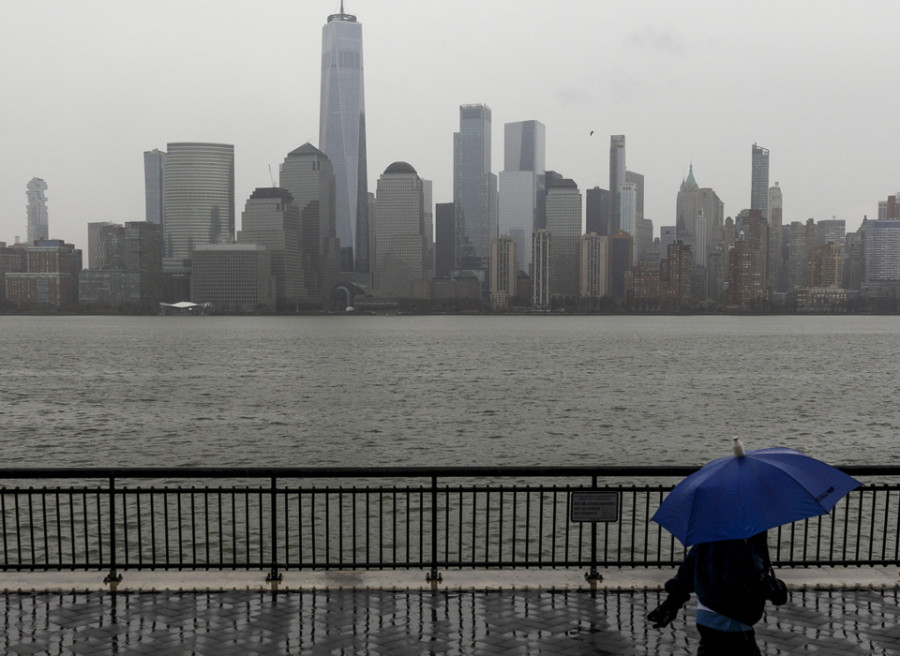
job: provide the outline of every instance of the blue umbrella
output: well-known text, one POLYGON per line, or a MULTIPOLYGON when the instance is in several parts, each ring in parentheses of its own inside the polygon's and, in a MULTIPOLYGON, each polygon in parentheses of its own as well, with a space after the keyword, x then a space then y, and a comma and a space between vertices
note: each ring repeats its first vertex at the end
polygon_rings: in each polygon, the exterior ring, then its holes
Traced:
POLYGON ((861 485, 859 481, 831 466, 792 449, 779 447, 744 452, 739 440, 735 437, 735 455, 712 461, 680 482, 666 497, 651 519, 669 531, 685 546, 726 539, 745 539, 774 527, 829 512, 842 497, 861 485))

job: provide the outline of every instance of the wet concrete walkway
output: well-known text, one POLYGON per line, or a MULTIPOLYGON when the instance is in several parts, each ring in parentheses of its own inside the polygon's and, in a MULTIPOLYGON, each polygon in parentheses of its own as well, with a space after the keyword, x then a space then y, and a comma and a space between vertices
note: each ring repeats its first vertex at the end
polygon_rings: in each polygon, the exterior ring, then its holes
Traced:
MULTIPOLYGON (((340 586, 273 592, 256 589, 230 590, 134 590, 112 593, 94 589, 71 592, 36 590, 0 592, 0 651, 4 654, 128 654, 228 656, 250 654, 374 655, 591 654, 693 654, 698 638, 693 622, 693 601, 670 627, 653 630, 644 617, 661 599, 658 589, 552 587, 463 589, 392 589, 340 586)), ((869 588, 793 589, 788 605, 770 609, 756 629, 763 654, 900 655, 900 593, 896 586, 869 588)))

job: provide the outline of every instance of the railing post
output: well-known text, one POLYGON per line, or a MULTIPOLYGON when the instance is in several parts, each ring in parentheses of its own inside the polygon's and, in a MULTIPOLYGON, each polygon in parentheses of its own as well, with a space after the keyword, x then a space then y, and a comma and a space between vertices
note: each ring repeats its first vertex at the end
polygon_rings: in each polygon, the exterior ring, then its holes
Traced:
POLYGON ((283 575, 278 571, 277 548, 277 497, 276 476, 271 477, 270 502, 270 528, 271 550, 271 568, 269 573, 266 578, 266 582, 270 583, 273 591, 277 591, 278 583, 282 581, 283 575))
POLYGON ((110 571, 104 579, 104 583, 109 584, 111 592, 116 592, 118 583, 122 581, 122 575, 117 573, 116 540, 116 533, 115 522, 116 518, 115 507, 115 480, 114 476, 109 476, 109 540, 110 562, 110 571))
MULTIPOLYGON (((585 578, 589 583, 593 584, 597 582, 602 581, 603 577, 599 573, 597 569, 597 521, 591 522, 591 568, 589 572, 585 573, 585 578)), ((592 489, 597 489, 597 475, 592 475, 592 489)))
POLYGON ((426 581, 435 586, 442 581, 442 577, 437 568, 438 550, 438 532, 437 528, 438 524, 437 497, 438 499, 437 476, 433 475, 431 478, 431 566, 430 571, 426 576, 426 581))

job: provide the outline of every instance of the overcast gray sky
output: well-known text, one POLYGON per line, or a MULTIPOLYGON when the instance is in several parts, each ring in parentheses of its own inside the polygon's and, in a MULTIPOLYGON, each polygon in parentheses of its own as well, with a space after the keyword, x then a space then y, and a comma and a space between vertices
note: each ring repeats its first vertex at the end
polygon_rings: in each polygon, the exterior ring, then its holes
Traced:
MULTIPOLYGON (((390 162, 404 159, 434 183, 434 202, 452 201, 452 133, 458 129, 458 105, 485 102, 493 111, 493 170, 502 170, 503 123, 534 119, 547 125, 547 167, 574 179, 581 189, 607 185, 609 134, 626 134, 628 168, 645 175, 645 215, 658 226, 674 224, 676 193, 692 161, 698 184, 716 189, 730 217, 750 204, 750 150, 754 141, 770 150, 770 185, 779 180, 784 195, 785 221, 839 217, 854 231, 864 215, 876 216, 877 202, 900 190, 900 91, 897 41, 900 1, 764 0, 728 2, 699 0, 612 2, 561 0, 346 0, 345 11, 356 14, 363 25, 370 189, 390 162)), ((275 175, 286 153, 307 141, 318 145, 321 28, 340 0, 0 0, 0 242, 26 236, 25 188, 32 176, 48 181, 50 235, 86 248, 87 222, 144 220, 142 152, 176 141, 209 141, 235 144, 237 217, 253 188, 270 185, 269 165, 275 175)))

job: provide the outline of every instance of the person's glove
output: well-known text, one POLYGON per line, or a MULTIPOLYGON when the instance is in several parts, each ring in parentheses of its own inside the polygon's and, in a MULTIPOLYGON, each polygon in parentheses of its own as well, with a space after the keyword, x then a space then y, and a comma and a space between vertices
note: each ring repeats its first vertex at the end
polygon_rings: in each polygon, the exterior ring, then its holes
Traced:
POLYGON ((653 628, 661 628, 666 626, 672 622, 676 617, 681 605, 669 596, 655 609, 647 615, 647 619, 653 623, 653 628))

